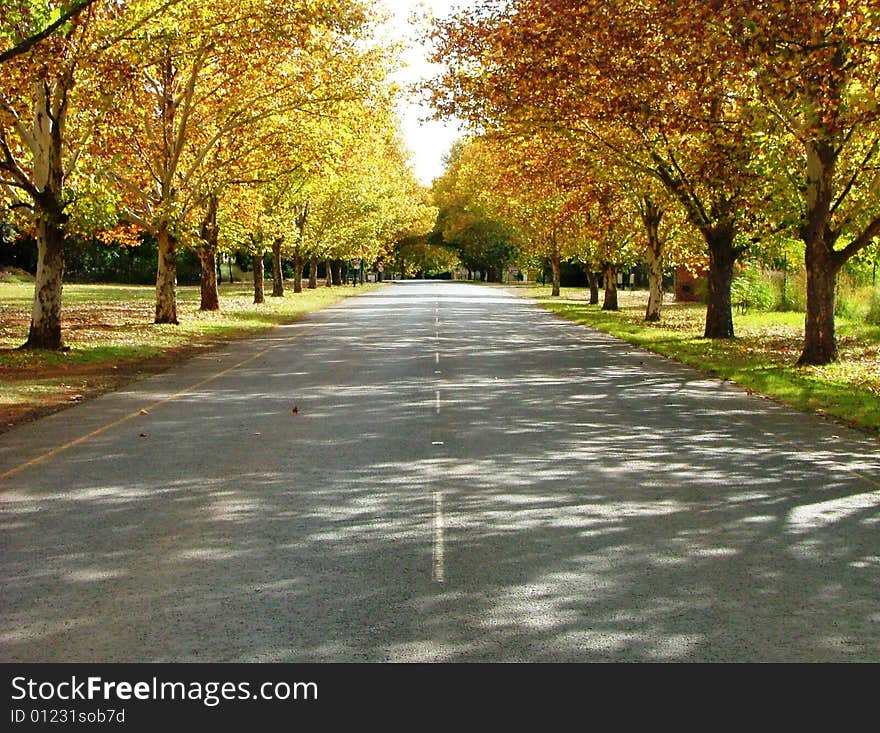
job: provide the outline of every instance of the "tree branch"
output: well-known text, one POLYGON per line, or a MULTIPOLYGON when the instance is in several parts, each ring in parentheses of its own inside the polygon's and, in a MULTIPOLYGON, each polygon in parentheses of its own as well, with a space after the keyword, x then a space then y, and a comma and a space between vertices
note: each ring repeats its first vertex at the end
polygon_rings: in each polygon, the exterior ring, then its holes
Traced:
POLYGON ((834 252, 834 257, 841 265, 847 261, 860 251, 871 245, 875 237, 880 236, 880 216, 877 216, 867 225, 860 235, 842 250, 834 252))
POLYGON ((67 11, 62 12, 58 19, 41 31, 25 39, 11 48, 0 53, 0 63, 6 62, 14 58, 27 52, 38 43, 52 35, 65 24, 76 17, 84 10, 97 0, 79 0, 79 2, 74 3, 69 7, 67 11))
POLYGON ((124 208, 120 213, 122 218, 130 223, 138 225, 148 232, 155 233, 155 227, 152 225, 145 219, 140 216, 130 209, 124 208))
POLYGON ((33 204, 23 201, 17 194, 15 189, 22 189, 21 185, 14 181, 0 180, 0 187, 12 201, 9 206, 10 209, 17 208, 28 208, 33 209, 33 204))
POLYGON ((122 186, 145 206, 145 209, 149 209, 150 200, 148 196, 133 182, 124 175, 114 172, 113 176, 122 186))
POLYGON ((13 125, 18 135, 26 146, 35 154, 37 146, 35 138, 25 125, 18 114, 5 97, 0 96, 0 107, 8 113, 13 118, 13 125))
POLYGON ((856 169, 836 200, 831 207, 830 212, 830 216, 834 215, 836 211, 846 198, 852 189, 856 182, 860 173, 866 169, 870 160, 876 153, 880 142, 880 138, 876 138, 870 147, 861 164, 856 169))
POLYGON ((193 63, 185 89, 183 100, 183 107, 176 137, 171 152, 171 160, 166 175, 171 175, 176 169, 183 151, 188 135, 188 123, 192 110, 197 82, 203 68, 204 63, 210 50, 210 46, 203 46, 199 51, 193 63))
POLYGON ((31 197, 35 199, 39 196, 40 192, 27 175, 20 167, 17 162, 8 145, 4 131, 0 130, 0 151, 3 155, 3 159, 0 163, 0 169, 6 170, 14 178, 16 187, 20 188, 28 193, 31 197))

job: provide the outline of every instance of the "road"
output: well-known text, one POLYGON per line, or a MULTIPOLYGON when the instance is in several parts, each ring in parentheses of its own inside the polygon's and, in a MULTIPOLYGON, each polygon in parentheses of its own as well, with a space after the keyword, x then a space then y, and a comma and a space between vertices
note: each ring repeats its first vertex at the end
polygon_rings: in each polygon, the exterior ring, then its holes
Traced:
POLYGON ((812 415, 804 415, 553 316, 499 289, 448 283, 400 283, 357 297, 258 339, 231 344, 170 371, 0 436, 0 578, 0 661, 249 661, 880 661, 880 443, 812 415))

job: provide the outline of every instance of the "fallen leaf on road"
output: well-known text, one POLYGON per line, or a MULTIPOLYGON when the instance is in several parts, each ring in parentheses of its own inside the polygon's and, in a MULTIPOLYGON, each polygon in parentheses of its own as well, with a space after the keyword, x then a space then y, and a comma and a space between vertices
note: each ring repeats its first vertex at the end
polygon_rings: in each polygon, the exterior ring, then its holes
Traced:
POLYGON ((147 437, 147 434, 145 433, 141 433, 140 432, 139 437, 147 437))
POLYGON ((138 414, 147 415, 149 414, 149 411, 145 409, 141 409, 138 414))
POLYGON ((299 410, 298 406, 294 406, 292 409, 292 413, 294 414, 298 414, 299 410))

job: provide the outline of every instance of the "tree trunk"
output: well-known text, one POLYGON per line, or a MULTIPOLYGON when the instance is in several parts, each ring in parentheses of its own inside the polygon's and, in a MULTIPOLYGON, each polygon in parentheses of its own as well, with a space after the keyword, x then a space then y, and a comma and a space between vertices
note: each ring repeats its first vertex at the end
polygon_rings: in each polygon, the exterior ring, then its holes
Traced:
POLYGON ((661 320, 661 312, 663 297, 663 277, 662 254, 652 248, 650 244, 647 249, 649 295, 646 310, 645 320, 651 322, 656 322, 661 320))
POLYGON ((62 349, 61 311, 64 264, 64 245, 65 241, 62 218, 59 214, 43 212, 38 221, 38 257, 35 284, 35 293, 32 308, 32 317, 27 341, 21 347, 25 349, 62 349))
POLYGON ((318 263, 317 258, 311 257, 309 261, 309 272, 308 289, 317 289, 318 269, 318 263))
POLYGON ((302 250, 305 228, 309 215, 310 205, 307 200, 304 204, 295 206, 296 213, 294 221, 297 231, 296 245, 294 249, 294 292, 298 294, 301 293, 303 288, 302 284, 304 264, 304 259, 302 250))
POLYGON ((606 263, 603 267, 603 276, 605 288, 604 299, 602 306, 602 311, 615 311, 619 310, 618 302, 617 275, 619 268, 617 265, 606 263))
POLYGON ((584 265, 583 270, 587 278, 590 293, 589 304, 592 305, 597 305, 599 302, 599 275, 588 265, 584 265))
POLYGON ((253 258, 254 284, 254 304, 265 303, 264 284, 264 269, 263 252, 259 251, 253 258))
POLYGON ((710 258, 710 267, 707 279, 707 313, 704 337, 717 339, 734 337, 730 290, 733 274, 733 267, 739 253, 734 246, 736 222, 735 203, 733 198, 718 200, 710 207, 711 217, 707 214, 699 200, 680 179, 672 175, 669 168, 661 166, 655 171, 669 191, 684 207, 692 224, 699 229, 708 247, 710 258))
POLYGON ((274 240, 272 245, 273 267, 273 286, 272 297, 284 297, 284 292, 283 273, 281 263, 281 248, 283 241, 283 237, 279 237, 274 240))
POLYGON ((342 264, 340 260, 333 260, 331 264, 332 278, 332 284, 335 286, 342 286, 342 264))
POLYGON ((804 345, 798 364, 825 364, 836 360, 838 355, 835 331, 835 302, 836 276, 844 260, 836 261, 833 252, 835 237, 829 226, 833 198, 834 176, 837 154, 829 143, 815 143, 807 146, 807 173, 808 187, 806 192, 807 216, 801 237, 805 244, 805 261, 807 281, 804 345))
POLYGON ((552 270, 552 286, 551 297, 560 297, 561 269, 560 259, 558 255, 555 255, 549 258, 552 270))
POLYGON ((733 244, 734 233, 732 227, 721 226, 708 233, 704 234, 709 248, 710 264, 708 276, 706 324, 704 334, 704 338, 721 339, 734 338, 734 332, 731 301, 731 286, 736 253, 733 244))
POLYGON ((304 265, 302 253, 298 245, 294 250, 294 293, 301 293, 303 289, 302 284, 302 277, 304 265))
POLYGON ((200 274, 201 298, 200 311, 220 311, 218 286, 216 274, 216 248, 203 243, 199 253, 201 270, 200 274))
POLYGON ((643 202, 641 214, 647 237, 646 257, 648 266, 649 296, 646 311, 645 320, 651 322, 660 321, 663 295, 662 281, 663 273, 663 244, 659 234, 659 227, 662 219, 663 213, 653 201, 646 197, 643 202))
POLYGON ((154 324, 178 324, 176 294, 176 269, 177 241, 170 233, 167 223, 162 223, 157 235, 158 251, 158 260, 156 294, 155 315, 154 324))
POLYGON ((215 193, 209 196, 205 217, 200 230, 202 245, 199 251, 201 296, 200 311, 220 311, 219 297, 216 274, 216 255, 218 244, 218 233, 217 220, 218 198, 215 193))
POLYGON ((332 274, 332 265, 331 261, 328 257, 325 261, 325 283, 326 287, 332 287, 333 283, 332 274))
MULTIPOLYGON (((64 211, 63 133, 66 119, 67 104, 56 105, 58 98, 49 96, 49 85, 40 80, 34 83, 33 122, 31 129, 33 148, 33 183, 40 195, 34 197, 34 217, 37 231, 38 255, 32 315, 28 338, 21 348, 62 349, 61 312, 64 264, 65 224, 68 218, 64 211), (58 109, 56 118, 46 112, 54 107, 58 109)), ((70 87, 59 83, 54 92, 65 97, 70 87)))
POLYGON ((823 241, 808 248, 805 255, 806 267, 806 308, 804 344, 802 353, 798 361, 799 365, 821 365, 835 361, 838 357, 838 350, 835 332, 835 303, 836 279, 839 269, 827 254, 823 241))

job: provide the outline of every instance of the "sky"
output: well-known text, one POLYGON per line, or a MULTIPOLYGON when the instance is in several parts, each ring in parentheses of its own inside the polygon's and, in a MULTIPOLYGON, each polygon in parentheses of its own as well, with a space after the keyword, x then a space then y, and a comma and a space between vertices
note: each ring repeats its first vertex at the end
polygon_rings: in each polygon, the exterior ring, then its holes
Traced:
MULTIPOLYGON (((418 179, 424 184, 430 186, 431 182, 443 172, 443 156, 447 154, 452 144, 461 134, 458 125, 453 122, 425 121, 431 114, 431 108, 419 105, 415 94, 407 102, 401 103, 398 111, 405 140, 413 155, 413 168, 418 179)), ((422 46, 418 38, 421 25, 409 23, 412 13, 423 15, 427 12, 439 18, 447 16, 454 7, 463 5, 461 0, 383 0, 391 15, 388 32, 408 45, 402 56, 406 67, 393 77, 404 87, 435 75, 440 67, 428 63, 428 49, 422 46)))

